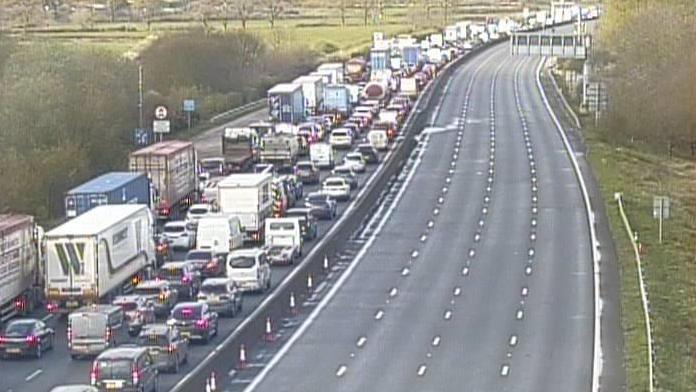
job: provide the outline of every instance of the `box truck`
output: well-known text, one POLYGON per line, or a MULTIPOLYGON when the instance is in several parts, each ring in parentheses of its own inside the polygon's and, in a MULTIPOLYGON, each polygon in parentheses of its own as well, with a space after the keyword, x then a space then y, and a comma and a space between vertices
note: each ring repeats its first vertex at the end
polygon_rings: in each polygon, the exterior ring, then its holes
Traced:
POLYGON ((227 173, 244 171, 249 168, 252 164, 256 163, 257 157, 259 140, 256 132, 247 126, 246 128, 225 128, 222 133, 222 154, 227 173))
POLYGON ((260 161, 264 163, 272 163, 277 167, 292 166, 296 163, 300 148, 297 135, 290 133, 277 133, 267 135, 261 140, 260 161))
POLYGON ((43 235, 43 230, 35 224, 33 217, 19 214, 0 214, 0 326, 12 317, 26 315, 38 304, 41 297, 42 269, 41 243, 43 235))
POLYGON ((324 113, 333 113, 340 114, 343 118, 347 118, 350 113, 351 108, 350 99, 350 93, 347 87, 343 85, 327 85, 324 89, 324 113))
POLYGON ((129 159, 129 170, 133 172, 146 173, 152 184, 155 191, 155 208, 158 219, 166 219, 175 216, 195 202, 198 185, 196 169, 196 155, 193 143, 188 141, 170 140, 154 144, 131 153, 129 159))
POLYGON ((152 195, 150 183, 145 173, 133 172, 110 172, 95 178, 72 189, 66 193, 65 202, 66 217, 73 218, 99 205, 116 204, 145 204, 152 206, 152 195))
POLYGON ((87 304, 99 303, 102 299, 111 303, 112 296, 130 293, 139 282, 148 276, 150 268, 155 266, 154 227, 154 219, 147 205, 137 204, 98 206, 46 233, 45 237, 46 251, 46 271, 45 286, 48 311, 63 313, 87 304))
POLYGON ((323 91, 324 81, 322 77, 317 75, 307 75, 296 78, 293 82, 302 86, 302 90, 304 99, 305 113, 309 116, 317 114, 321 111, 323 99, 323 91))
POLYGON ((295 83, 281 83, 271 88, 268 92, 269 112, 269 116, 272 121, 296 124, 303 121, 305 117, 304 97, 302 85, 295 83))
POLYGON ((326 63, 321 65, 317 68, 317 72, 324 73, 324 72, 331 73, 332 83, 335 84, 343 84, 345 81, 345 76, 344 67, 343 63, 326 63))
POLYGON ((218 191, 217 202, 221 213, 239 216, 243 227, 246 241, 262 242, 264 238, 264 223, 266 218, 271 216, 273 200, 271 194, 272 175, 267 172, 262 173, 255 173, 233 174, 220 181, 218 185, 218 191))

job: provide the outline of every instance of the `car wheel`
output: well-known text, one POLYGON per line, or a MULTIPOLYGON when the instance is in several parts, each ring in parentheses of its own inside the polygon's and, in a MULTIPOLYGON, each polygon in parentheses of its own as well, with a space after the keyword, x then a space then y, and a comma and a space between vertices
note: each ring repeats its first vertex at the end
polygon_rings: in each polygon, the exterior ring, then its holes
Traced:
POLYGON ((175 363, 171 370, 173 373, 178 374, 180 371, 180 362, 178 357, 177 355, 175 362, 175 363))
POLYGON ((188 362, 188 353, 186 353, 181 363, 183 364, 187 364, 188 362))
POLYGON ((39 359, 42 357, 43 351, 43 347, 41 343, 39 342, 36 347, 35 352, 35 356, 38 360, 39 359))
POLYGON ((156 374, 155 379, 153 384, 153 388, 152 391, 154 392, 158 392, 159 388, 159 376, 157 375, 156 374))
POLYGON ((80 357, 76 354, 71 354, 70 356, 72 360, 76 360, 80 357))
POLYGON ((51 335, 50 336, 50 345, 49 349, 53 350, 54 349, 55 341, 55 335, 53 334, 51 335))

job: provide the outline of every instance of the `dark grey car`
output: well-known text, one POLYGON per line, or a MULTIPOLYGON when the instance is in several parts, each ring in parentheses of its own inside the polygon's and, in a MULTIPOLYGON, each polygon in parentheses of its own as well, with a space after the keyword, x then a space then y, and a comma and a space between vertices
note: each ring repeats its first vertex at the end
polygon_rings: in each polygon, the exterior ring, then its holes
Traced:
POLYGON ((188 357, 189 343, 188 339, 182 337, 178 327, 171 327, 164 324, 149 324, 142 329, 138 337, 137 342, 138 346, 147 348, 153 360, 154 364, 158 370, 176 373, 180 372, 180 366, 188 361, 188 357))

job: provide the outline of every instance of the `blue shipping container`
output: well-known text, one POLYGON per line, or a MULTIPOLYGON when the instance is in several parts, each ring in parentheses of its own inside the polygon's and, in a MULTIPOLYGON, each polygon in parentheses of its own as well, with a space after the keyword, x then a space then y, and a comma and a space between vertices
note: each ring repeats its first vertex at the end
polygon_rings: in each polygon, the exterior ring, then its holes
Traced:
POLYGON ((343 85, 328 85, 324 87, 324 108, 325 112, 336 112, 341 113, 347 116, 350 112, 351 107, 350 102, 350 93, 347 87, 343 85))
POLYGON ((304 121, 305 112, 303 91, 301 84, 291 83, 283 83, 275 86, 268 91, 269 107, 269 115, 272 121, 297 124, 304 121))
POLYGON ((65 198, 65 202, 66 216, 70 218, 77 216, 99 205, 114 204, 145 204, 150 206, 150 183, 145 173, 123 172, 110 172, 93 179, 67 192, 65 198))
POLYGON ((404 63, 411 67, 417 67, 420 61, 420 48, 416 46, 406 46, 402 48, 402 56, 404 63))

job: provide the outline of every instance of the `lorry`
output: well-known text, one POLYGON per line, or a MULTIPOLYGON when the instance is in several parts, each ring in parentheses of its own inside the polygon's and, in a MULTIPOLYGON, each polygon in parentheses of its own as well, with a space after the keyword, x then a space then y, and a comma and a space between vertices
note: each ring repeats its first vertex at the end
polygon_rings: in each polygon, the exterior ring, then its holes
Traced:
POLYGON ((407 67, 412 68, 417 68, 420 63, 421 49, 419 46, 413 45, 407 45, 402 48, 402 56, 403 62, 407 67))
POLYGON ((365 85, 363 91, 363 95, 364 99, 371 100, 376 100, 382 102, 388 99, 390 90, 389 89, 388 80, 374 80, 365 85))
POLYGON ((420 90, 420 85, 419 87, 418 79, 414 76, 409 77, 400 79, 400 89, 401 93, 413 99, 417 98, 420 90))
POLYGON ((444 38, 445 42, 452 44, 456 43, 458 40, 458 29, 456 25, 452 25, 450 26, 446 26, 444 32, 444 38))
POLYGON ((370 64, 371 68, 370 73, 370 79, 382 79, 391 73, 391 69, 390 52, 389 48, 381 49, 373 48, 370 53, 370 64))
POLYGON ((238 172, 244 171, 256 163, 258 151, 258 145, 259 141, 256 131, 248 127, 244 128, 224 128, 222 135, 222 154, 227 173, 238 172))
POLYGON ((68 191, 65 197, 65 207, 66 217, 73 218, 87 211, 96 206, 110 204, 147 204, 149 207, 153 205, 152 195, 150 182, 145 173, 129 172, 109 172, 88 181, 68 191))
POLYGON ((98 303, 103 300, 110 302, 113 296, 130 293, 138 282, 148 277, 156 263, 155 247, 153 239, 155 223, 152 214, 147 205, 136 204, 98 206, 46 233, 45 238, 46 247, 45 286, 48 311, 63 313, 81 306, 98 303))
POLYGON ((344 63, 326 63, 321 65, 317 68, 317 72, 324 73, 331 73, 331 83, 336 84, 342 84, 345 82, 345 78, 344 63))
POLYGON ((428 49, 427 54, 427 59, 428 63, 433 64, 438 64, 442 63, 443 59, 443 51, 438 47, 432 47, 428 49))
POLYGON ((269 114, 271 121, 289 123, 298 123, 304 121, 305 113, 305 103, 302 85, 295 83, 280 83, 268 90, 269 114))
POLYGON ((365 81, 367 78, 367 62, 361 57, 356 58, 349 59, 345 64, 345 72, 346 80, 350 83, 356 83, 365 81))
POLYGON ((0 326, 13 317, 26 315, 38 305, 41 298, 42 268, 42 244, 43 230, 36 225, 32 216, 20 214, 0 214, 0 326))
POLYGON ((431 46, 431 47, 435 47, 442 48, 443 46, 443 34, 441 33, 431 33, 429 39, 431 46))
POLYGON ((169 140, 154 144, 131 153, 129 157, 129 170, 133 172, 146 173, 155 190, 155 207, 157 218, 165 220, 177 215, 196 201, 198 182, 196 170, 197 164, 196 154, 193 143, 189 141, 169 140))
POLYGON ((343 118, 348 118, 351 110, 350 95, 348 88, 343 85, 327 85, 324 89, 324 112, 338 114, 343 118))
POLYGON ((263 241, 265 219, 271 216, 273 200, 271 194, 272 174, 267 172, 255 173, 232 174, 219 182, 217 200, 220 213, 239 216, 244 232, 246 241, 259 242, 263 241))
POLYGON ((307 116, 315 115, 321 111, 323 99, 323 90, 324 82, 322 77, 317 75, 307 75, 296 78, 293 83, 301 85, 304 99, 305 112, 307 116))
POLYGON ((277 167, 290 166, 294 165, 298 157, 300 148, 297 136, 293 134, 280 133, 266 135, 261 141, 260 158, 260 162, 273 164, 277 167))

